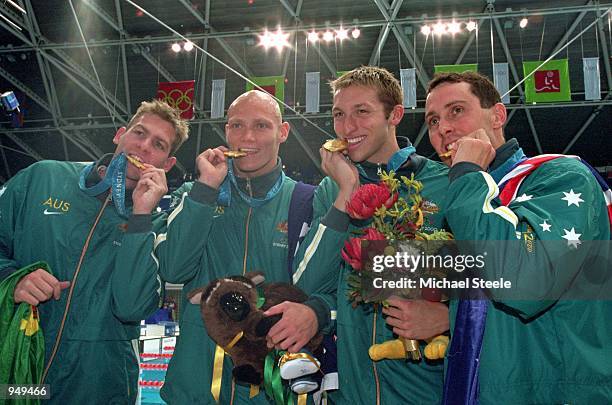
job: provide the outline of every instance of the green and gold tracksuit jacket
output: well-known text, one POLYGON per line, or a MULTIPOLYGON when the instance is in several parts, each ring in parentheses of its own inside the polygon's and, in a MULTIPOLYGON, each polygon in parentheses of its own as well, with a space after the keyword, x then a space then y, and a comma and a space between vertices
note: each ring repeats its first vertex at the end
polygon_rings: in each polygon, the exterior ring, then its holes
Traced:
MULTIPOLYGON (((161 285, 152 251, 155 236, 150 215, 120 217, 110 202, 103 210, 104 198, 87 196, 79 187, 79 176, 85 164, 54 161, 42 161, 22 170, 0 189, 0 277, 5 278, 17 269, 39 261, 47 262, 56 278, 61 281, 72 281, 83 250, 84 255, 65 321, 59 346, 44 382, 50 385, 51 403, 64 404, 90 403, 101 404, 133 404, 137 398, 138 361, 133 340, 140 336, 140 322, 159 307, 161 285), (96 218, 102 213, 85 250, 85 245, 96 218)), ((51 299, 38 306, 41 325, 45 340, 45 366, 49 363, 50 358, 63 317, 69 290, 65 289, 59 300, 51 299)), ((93 170, 94 175, 87 179, 88 183, 100 180, 93 170)), ((155 229, 163 224, 156 221, 155 229)))
MULTIPOLYGON (((443 368, 442 362, 395 360, 382 360, 375 363, 369 358, 368 349, 372 344, 398 338, 387 325, 380 309, 374 310, 373 305, 360 305, 353 309, 348 297, 347 277, 352 269, 340 259, 328 272, 336 272, 338 289, 336 296, 324 297, 329 307, 337 310, 336 323, 339 390, 332 393, 332 400, 338 404, 388 405, 403 404, 439 404, 442 398, 443 368)), ((414 173, 415 179, 423 183, 422 197, 437 205, 443 198, 448 186, 447 169, 444 165, 413 154, 408 163, 399 170, 399 175, 409 177, 414 173)), ((325 178, 320 185, 317 195, 323 206, 332 206, 338 191, 336 183, 329 178, 325 178)), ((378 182, 378 166, 366 162, 362 165, 363 171, 360 177, 361 184, 378 182)), ((426 218, 425 228, 430 232, 441 229, 440 215, 436 214, 426 218)), ((349 224, 348 215, 337 211, 336 215, 345 217, 345 225, 351 233, 361 229, 355 224, 349 224)), ((335 246, 334 250, 342 250, 343 242, 335 246)), ((325 252, 316 250, 315 256, 325 252)), ((324 222, 330 219, 325 217, 324 222)), ((326 246, 325 251, 331 248, 326 246)))
MULTIPOLYGON (((589 283, 588 257, 606 257, 609 272, 609 243, 588 241, 609 241, 610 225, 601 188, 586 167, 576 159, 563 157, 544 163, 525 178, 512 202, 505 208, 499 203, 497 184, 523 153, 513 138, 497 150, 497 156, 488 173, 469 163, 456 164, 449 172, 450 182, 444 213, 456 240, 485 241, 484 248, 494 246, 494 266, 487 266, 486 277, 493 280, 503 278, 511 282, 513 291, 526 291, 525 295, 494 296, 488 307, 481 355, 479 379, 481 404, 582 404, 609 403, 612 399, 612 331, 609 325, 612 318, 612 302, 589 300, 586 293, 581 300, 564 298, 569 285, 576 282, 589 283), (520 251, 513 245, 489 241, 513 241, 521 245, 520 251), (560 254, 566 254, 567 265, 555 259, 560 254), (542 294, 543 299, 537 299, 537 294, 542 294)), ((454 300, 451 304, 451 336, 453 330, 457 305, 454 300)))
MULTIPOLYGON (((184 284, 181 305, 180 333, 161 393, 163 399, 170 404, 215 404, 211 391, 215 345, 207 334, 198 305, 191 304, 185 297, 189 292, 216 279, 231 275, 240 275, 250 271, 262 271, 267 282, 292 282, 311 296, 307 304, 315 310, 320 325, 329 324, 330 313, 322 299, 317 298, 318 294, 325 296, 335 291, 337 275, 325 273, 329 262, 338 260, 341 251, 334 249, 326 250, 326 254, 313 258, 303 242, 294 261, 293 281, 289 275, 287 262, 288 254, 287 223, 290 200, 296 182, 285 176, 279 191, 261 206, 251 207, 239 194, 232 184, 230 206, 218 206, 216 202, 219 192, 198 182, 184 184, 175 194, 177 200, 172 213, 168 218, 167 233, 159 237, 156 252, 159 258, 162 278, 168 282, 184 284)), ((225 355, 221 384, 219 404, 254 404, 271 403, 263 391, 249 400, 250 387, 232 384, 232 360, 225 355)), ((245 195, 261 199, 271 190, 281 174, 280 160, 274 170, 266 175, 250 179, 236 178, 237 185, 245 195)), ((346 232, 340 232, 322 224, 313 224, 306 239, 319 241, 320 246, 337 246, 346 236, 346 232)), ((320 219, 328 208, 321 206, 315 196, 313 204, 313 216, 320 219)))

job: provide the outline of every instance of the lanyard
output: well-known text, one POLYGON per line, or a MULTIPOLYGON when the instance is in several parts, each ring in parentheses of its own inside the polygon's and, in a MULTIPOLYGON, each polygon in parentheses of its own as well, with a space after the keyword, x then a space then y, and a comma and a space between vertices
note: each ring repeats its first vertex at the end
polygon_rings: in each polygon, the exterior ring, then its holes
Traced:
POLYGON ((273 186, 267 193, 265 197, 261 199, 252 197, 245 193, 239 188, 234 174, 233 163, 233 159, 229 159, 227 176, 221 185, 219 191, 219 195, 217 201, 218 204, 224 206, 230 206, 231 200, 231 185, 234 185, 240 196, 250 207, 255 208, 263 205, 275 197, 280 191, 285 178, 284 172, 281 171, 281 173, 273 186))
POLYGON ((85 167, 81 172, 79 182, 79 188, 86 194, 90 196, 96 196, 101 194, 110 188, 111 189, 113 204, 121 217, 127 217, 125 205, 125 194, 126 172, 127 160, 125 155, 122 153, 113 158, 107 168, 105 176, 96 184, 91 187, 86 187, 86 180, 97 164, 93 163, 85 167))

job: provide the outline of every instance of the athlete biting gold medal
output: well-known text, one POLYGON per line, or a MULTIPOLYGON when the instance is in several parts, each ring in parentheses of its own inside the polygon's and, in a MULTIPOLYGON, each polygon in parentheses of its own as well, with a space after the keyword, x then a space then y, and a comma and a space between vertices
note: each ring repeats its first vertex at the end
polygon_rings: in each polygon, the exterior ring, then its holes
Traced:
POLYGON ((226 151, 223 151, 223 153, 226 157, 233 158, 239 158, 247 156, 248 154, 247 152, 240 150, 230 150, 226 151))
POLYGON ((137 156, 131 155, 126 155, 127 160, 133 165, 139 169, 144 171, 145 167, 143 163, 137 156))
POLYGON ((327 141, 323 144, 323 148, 331 152, 339 152, 344 150, 348 148, 348 143, 347 141, 342 139, 337 138, 335 139, 331 139, 327 141))

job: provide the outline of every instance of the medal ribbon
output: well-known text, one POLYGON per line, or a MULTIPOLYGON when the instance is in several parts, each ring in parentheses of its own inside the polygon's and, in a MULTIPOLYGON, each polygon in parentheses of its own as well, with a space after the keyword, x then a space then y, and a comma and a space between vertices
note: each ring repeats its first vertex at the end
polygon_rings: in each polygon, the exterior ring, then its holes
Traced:
POLYGON ((228 173, 225 179, 219 189, 219 195, 217 199, 217 204, 223 206, 230 206, 231 200, 231 185, 234 185, 240 196, 250 207, 255 208, 260 207, 275 197, 280 192, 285 176, 282 171, 272 188, 267 193, 263 199, 254 198, 245 193, 239 188, 234 174, 233 163, 233 159, 228 159, 228 173))
POLYGON ((126 175, 127 159, 125 154, 121 153, 112 159, 106 170, 105 176, 96 184, 91 187, 87 187, 86 182, 87 178, 96 166, 96 162, 85 167, 81 172, 79 182, 79 188, 86 194, 90 196, 96 196, 101 194, 110 188, 112 195, 112 200, 115 207, 120 216, 127 217, 127 212, 125 206, 125 193, 126 175))

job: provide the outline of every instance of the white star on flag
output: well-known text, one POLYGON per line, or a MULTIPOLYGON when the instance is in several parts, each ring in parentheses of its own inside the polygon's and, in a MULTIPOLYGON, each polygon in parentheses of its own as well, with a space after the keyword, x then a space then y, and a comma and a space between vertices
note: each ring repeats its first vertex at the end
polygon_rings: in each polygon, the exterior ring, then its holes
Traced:
POLYGON ((538 225, 542 227, 542 231, 545 232, 551 232, 550 227, 551 229, 551 224, 548 224, 546 219, 544 222, 538 225))
POLYGON ((533 195, 526 195, 524 192, 523 194, 515 199, 516 202, 524 202, 532 199, 533 197, 533 195))
POLYGON ((570 231, 564 229, 565 235, 561 236, 568 241, 568 246, 572 246, 576 249, 580 243, 581 245, 581 241, 579 239, 581 235, 576 233, 574 227, 572 227, 570 231))
POLYGON ((581 194, 582 193, 574 193, 572 188, 569 193, 563 192, 565 196, 565 197, 561 198, 562 200, 566 200, 568 205, 568 207, 572 205, 573 204, 579 207, 579 203, 585 201, 580 198, 581 194))

